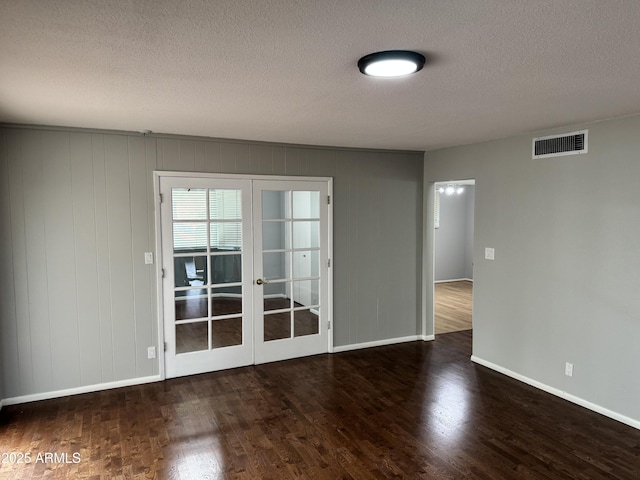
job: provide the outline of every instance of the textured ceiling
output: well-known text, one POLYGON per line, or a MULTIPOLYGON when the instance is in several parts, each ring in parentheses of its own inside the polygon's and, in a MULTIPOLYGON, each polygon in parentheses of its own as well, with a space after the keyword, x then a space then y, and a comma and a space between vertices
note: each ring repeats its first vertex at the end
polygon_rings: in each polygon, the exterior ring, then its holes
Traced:
POLYGON ((0 122, 129 130, 149 129, 156 132, 318 145, 423 150, 468 143, 640 112, 640 0, 539 0, 359 0, 214 0, 0 0, 0 122), (427 55, 428 63, 419 74, 396 80, 367 78, 358 72, 355 62, 365 54, 386 49, 414 49, 427 55))

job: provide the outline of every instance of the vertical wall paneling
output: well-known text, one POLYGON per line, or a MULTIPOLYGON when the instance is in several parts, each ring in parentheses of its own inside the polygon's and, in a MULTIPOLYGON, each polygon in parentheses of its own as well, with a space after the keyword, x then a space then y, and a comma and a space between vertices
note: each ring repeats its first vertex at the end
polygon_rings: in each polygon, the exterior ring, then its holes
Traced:
MULTIPOLYGON (((20 260, 20 253, 24 252, 26 259, 26 265, 21 261, 13 266, 17 275, 26 267, 26 284, 16 283, 16 288, 27 288, 28 309, 23 318, 18 311, 17 321, 25 336, 18 341, 20 347, 30 344, 34 391, 54 389, 53 382, 51 340, 50 333, 51 329, 49 303, 49 294, 47 278, 47 254, 44 209, 47 199, 44 190, 43 160, 44 154, 42 140, 43 133, 38 131, 23 131, 14 133, 20 140, 22 157, 15 156, 16 168, 22 167, 23 177, 28 177, 28 183, 23 183, 24 220, 25 236, 22 245, 15 245, 19 250, 14 252, 15 258, 20 260)), ((8 390, 15 391, 20 379, 8 390)), ((27 353, 21 351, 20 356, 26 360, 27 353)))
POLYGON ((158 140, 160 147, 159 151, 160 155, 158 165, 162 170, 173 171, 179 171, 183 170, 183 166, 181 162, 180 153, 180 140, 173 138, 162 138, 158 140))
POLYGON ((250 145, 243 143, 238 143, 233 145, 234 154, 236 166, 236 173, 241 174, 248 174, 252 173, 251 157, 250 150, 250 145))
POLYGON ((74 248, 74 225, 72 195, 70 152, 70 134, 66 132, 42 132, 43 158, 42 162, 44 203, 46 267, 48 295, 48 310, 50 321, 50 329, 51 355, 54 391, 69 388, 78 384, 80 380, 79 336, 78 327, 76 264, 74 248))
POLYGON ((336 155, 336 160, 334 184, 334 300, 334 346, 358 342, 351 333, 352 325, 351 318, 352 294, 351 289, 353 285, 351 268, 353 259, 350 254, 353 241, 351 228, 353 183, 356 181, 351 178, 351 166, 347 159, 347 152, 338 151, 336 155))
POLYGON ((194 167, 195 171, 200 172, 206 172, 206 143, 202 141, 197 141, 194 146, 195 148, 195 158, 194 167))
MULTIPOLYGON (((150 251, 154 253, 154 265, 147 265, 147 275, 145 280, 148 284, 148 307, 151 317, 151 323, 145 327, 149 330, 150 341, 149 346, 155 346, 159 350, 158 337, 158 321, 156 308, 157 304, 156 271, 158 259, 158 252, 155 251, 155 210, 157 203, 155 196, 154 183, 152 172, 157 169, 157 139, 150 137, 145 137, 145 184, 147 216, 146 221, 147 230, 146 235, 147 249, 144 251, 150 251)), ((150 361, 151 369, 151 375, 159 375, 159 369, 158 360, 150 361)), ((140 296, 138 301, 143 301, 142 296, 140 296)), ((143 325, 141 332, 145 329, 143 325)))
POLYGON ((119 380, 136 377, 135 337, 134 310, 133 275, 131 246, 132 242, 129 177, 128 140, 126 136, 116 135, 105 135, 105 159, 107 198, 107 210, 110 276, 111 290, 114 380, 119 380))
POLYGON ((265 173, 267 172, 271 173, 273 170, 273 146, 257 144, 250 146, 250 165, 249 170, 253 172, 261 172, 265 173))
POLYGON ((217 172, 221 171, 221 162, 220 143, 211 141, 212 142, 205 142, 205 166, 203 170, 205 172, 217 172))
POLYGON ((291 147, 286 148, 285 167, 285 174, 295 176, 300 175, 301 165, 303 165, 305 161, 306 150, 301 148, 291 147))
POLYGON ((15 136, 2 132, 0 139, 0 229, 0 255, 2 270, 0 277, 0 330, 0 340, 2 371, 1 377, 3 394, 11 394, 11 390, 4 388, 5 384, 18 384, 27 391, 33 388, 33 380, 31 364, 29 335, 18 335, 18 319, 26 320, 26 330, 28 334, 28 295, 26 283, 26 253, 24 249, 25 230, 24 225, 24 208, 22 200, 22 173, 19 162, 20 146, 15 136), (26 354, 19 349, 21 341, 26 354), (24 355, 23 361, 18 360, 20 354, 24 355))
POLYGON ((141 377, 150 376, 153 372, 153 362, 147 358, 147 348, 158 343, 151 335, 150 325, 155 321, 154 311, 148 301, 151 297, 151 291, 153 287, 149 274, 153 269, 153 265, 146 265, 144 261, 144 252, 152 250, 148 239, 149 225, 152 221, 148 203, 148 176, 147 172, 145 138, 130 136, 128 140, 128 173, 130 189, 131 235, 132 242, 131 247, 133 278, 133 297, 135 337, 136 376, 141 377))
MULTIPOLYGON (((368 322, 358 323, 357 336, 355 337, 357 342, 366 342, 375 340, 381 326, 376 312, 379 299, 376 282, 379 267, 378 258, 389 253, 382 249, 374 251, 374 234, 377 223, 377 212, 373 212, 373 204, 376 194, 373 190, 374 177, 373 166, 375 155, 368 155, 363 152, 358 152, 354 164, 356 170, 354 190, 352 196, 353 222, 351 227, 354 231, 354 241, 351 245, 350 255, 357 262, 354 267, 366 281, 359 281, 354 284, 355 293, 353 306, 356 310, 356 318, 367 318, 368 322)), ((377 246, 383 246, 379 242, 377 246)))
POLYGON ((220 173, 237 173, 236 167, 235 158, 234 144, 225 142, 220 144, 220 173))
POLYGON ((75 274, 77 285, 77 302, 80 368, 81 383, 85 385, 97 384, 102 381, 101 368, 102 363, 100 339, 100 324, 98 270, 97 260, 96 213, 93 180, 94 176, 92 135, 88 133, 70 133, 70 152, 72 197, 74 228, 75 274))
POLYGON ((196 171, 195 144, 194 140, 183 139, 178 140, 179 150, 179 165, 178 170, 191 172, 196 171))
POLYGON ((273 175, 285 175, 286 171, 286 147, 278 146, 272 146, 272 169, 271 171, 273 175))
POLYGON ((105 150, 105 135, 92 134, 92 152, 94 204, 96 220, 96 249, 97 255, 96 260, 98 292, 98 305, 100 332, 100 342, 101 374, 102 382, 109 382, 114 380, 114 370, 113 323, 110 257, 107 188, 107 180, 105 150))

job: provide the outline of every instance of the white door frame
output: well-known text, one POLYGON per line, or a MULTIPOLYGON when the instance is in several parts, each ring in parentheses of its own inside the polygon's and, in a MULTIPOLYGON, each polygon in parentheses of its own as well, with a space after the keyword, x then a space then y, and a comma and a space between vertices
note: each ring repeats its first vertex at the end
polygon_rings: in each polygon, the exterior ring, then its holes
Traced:
POLYGON ((165 343, 164 330, 163 273, 162 244, 160 181, 161 177, 173 177, 196 178, 259 180, 294 181, 312 181, 327 182, 329 199, 328 212, 328 256, 331 262, 328 272, 328 296, 327 303, 328 313, 327 317, 330 325, 328 337, 328 353, 334 353, 333 336, 333 202, 333 177, 288 176, 239 174, 230 174, 195 172, 163 171, 153 171, 154 195, 155 223, 155 252, 156 274, 156 296, 157 320, 156 324, 158 339, 157 355, 159 370, 159 375, 162 380, 166 379, 164 347, 165 343))

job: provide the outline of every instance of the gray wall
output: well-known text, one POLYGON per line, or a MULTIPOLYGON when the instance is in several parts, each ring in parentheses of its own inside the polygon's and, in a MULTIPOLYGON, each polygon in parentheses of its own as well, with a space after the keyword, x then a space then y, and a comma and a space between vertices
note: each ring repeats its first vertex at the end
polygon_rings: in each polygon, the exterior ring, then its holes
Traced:
MULTIPOLYGON (((531 135, 425 153, 425 189, 432 191, 432 182, 456 178, 476 178, 473 354, 478 358, 640 422, 640 358, 638 344, 640 337, 640 251, 638 240, 640 236, 640 116, 571 127, 543 134, 568 132, 584 128, 589 128, 589 154, 535 160, 531 157, 531 135), (484 260, 484 247, 495 247, 495 261, 484 260), (565 362, 574 363, 574 374, 571 378, 564 375, 565 362)), ((433 249, 433 235, 426 229, 426 250, 433 249)), ((429 286, 431 271, 426 268, 425 282, 429 286)), ((429 316, 427 323, 430 329, 433 321, 429 316)), ((430 303, 430 291, 425 292, 430 303)))
POLYGON ((422 154, 297 147, 244 142, 130 135, 120 133, 1 127, 0 132, 0 256, 0 360, 5 398, 156 375, 159 371, 157 360, 147 360, 147 347, 157 343, 155 266, 145 266, 143 252, 154 250, 155 240, 152 171, 162 170, 334 177, 334 345, 339 346, 419 334, 422 242, 422 154))
POLYGON ((464 279, 473 279, 473 228, 474 206, 474 186, 465 186, 464 192, 460 195, 452 195, 440 194, 440 226, 435 231, 435 253, 434 257, 435 269, 435 281, 442 281, 464 279))

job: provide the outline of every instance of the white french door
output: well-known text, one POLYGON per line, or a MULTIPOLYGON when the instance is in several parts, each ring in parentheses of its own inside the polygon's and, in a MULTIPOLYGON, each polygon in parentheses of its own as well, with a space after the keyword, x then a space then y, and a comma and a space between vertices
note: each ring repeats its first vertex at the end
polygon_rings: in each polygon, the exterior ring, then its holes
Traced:
POLYGON ((253 364, 252 285, 251 200, 250 180, 171 177, 160 177, 162 246, 164 335, 165 345, 165 373, 168 378, 253 364))
POLYGON ((253 186, 254 224, 254 275, 256 279, 254 293, 255 339, 255 363, 262 363, 327 352, 328 344, 328 223, 328 186, 326 182, 274 181, 254 181, 253 186))
POLYGON ((163 276, 162 287, 165 374, 168 378, 327 352, 330 309, 329 286, 329 181, 325 180, 271 180, 234 176, 215 177, 211 176, 186 177, 160 173, 160 233, 163 276))

